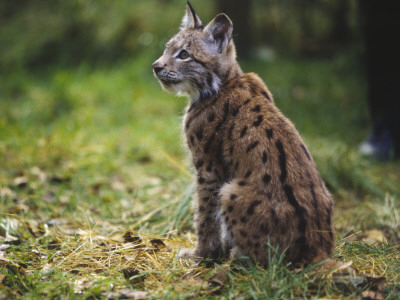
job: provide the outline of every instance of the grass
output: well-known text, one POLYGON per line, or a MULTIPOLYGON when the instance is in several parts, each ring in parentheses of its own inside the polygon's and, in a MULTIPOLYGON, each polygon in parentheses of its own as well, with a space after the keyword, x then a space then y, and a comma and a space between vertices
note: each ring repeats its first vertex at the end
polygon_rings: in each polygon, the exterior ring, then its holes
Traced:
POLYGON ((340 55, 330 60, 307 60, 280 58, 268 62, 252 61, 243 62, 243 69, 259 73, 269 86, 281 110, 293 120, 308 145, 336 201, 335 225, 337 241, 335 258, 344 262, 352 261, 359 276, 344 278, 344 283, 331 274, 315 275, 316 265, 303 270, 294 270, 270 249, 271 263, 266 270, 250 263, 212 262, 198 265, 176 257, 180 247, 194 246, 195 240, 192 225, 192 175, 182 142, 180 123, 186 100, 163 92, 151 73, 151 63, 158 55, 150 51, 112 65, 93 67, 84 64, 70 69, 52 67, 41 74, 16 70, 11 74, 1 75, 0 106, 0 297, 25 298, 58 298, 69 299, 141 297, 175 299, 200 298, 336 298, 361 296, 373 289, 391 300, 399 296, 400 282, 399 228, 400 224, 399 193, 400 161, 378 162, 357 153, 357 146, 368 133, 364 82, 353 57, 340 55), (373 281, 383 277, 386 284, 377 287, 373 281))

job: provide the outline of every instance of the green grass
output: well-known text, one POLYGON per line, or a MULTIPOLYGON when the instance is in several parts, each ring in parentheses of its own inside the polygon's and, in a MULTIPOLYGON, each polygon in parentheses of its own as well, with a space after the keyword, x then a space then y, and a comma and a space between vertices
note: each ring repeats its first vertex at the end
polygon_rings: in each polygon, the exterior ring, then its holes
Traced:
POLYGON ((0 296, 36 298, 95 298, 120 297, 130 291, 147 291, 147 297, 172 299, 201 298, 240 298, 355 297, 370 287, 371 280, 364 276, 386 277, 386 284, 383 291, 388 298, 397 299, 400 288, 399 223, 400 161, 378 162, 357 153, 357 146, 368 133, 365 84, 353 57, 339 55, 331 60, 306 60, 279 58, 269 62, 251 61, 243 62, 243 70, 258 72, 273 92, 278 107, 297 125, 336 201, 335 226, 337 238, 335 258, 346 262, 351 261, 363 280, 358 286, 347 282, 345 289, 330 276, 316 276, 313 267, 303 270, 293 270, 271 251, 271 263, 266 270, 254 265, 218 261, 194 267, 190 261, 179 260, 176 255, 180 247, 193 245, 195 241, 192 225, 192 177, 181 135, 181 116, 188 100, 164 93, 151 73, 151 64, 158 56, 150 51, 112 65, 93 67, 84 64, 70 69, 53 67, 41 74, 21 71, 1 75, 0 110, 0 296), (125 234, 129 230, 142 241, 129 240, 125 234), (166 246, 159 249, 153 239, 161 239, 166 246))

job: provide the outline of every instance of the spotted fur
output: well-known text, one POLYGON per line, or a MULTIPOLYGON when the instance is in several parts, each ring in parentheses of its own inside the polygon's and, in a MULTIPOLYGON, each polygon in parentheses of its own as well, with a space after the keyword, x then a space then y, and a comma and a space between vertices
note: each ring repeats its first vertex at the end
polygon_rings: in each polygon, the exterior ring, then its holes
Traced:
POLYGON ((153 64, 154 72, 166 90, 188 95, 191 100, 185 114, 183 126, 197 175, 196 188, 197 196, 195 218, 195 224, 198 240, 195 249, 181 251, 181 257, 218 257, 228 254, 232 257, 246 255, 263 265, 267 264, 268 244, 278 248, 280 252, 285 251, 285 260, 295 263, 309 263, 327 257, 333 252, 334 240, 332 224, 333 202, 303 141, 294 126, 275 106, 272 95, 261 79, 254 73, 243 74, 236 60, 236 53, 232 38, 232 23, 225 14, 218 14, 205 28, 189 3, 180 32, 168 42, 163 56, 153 64))

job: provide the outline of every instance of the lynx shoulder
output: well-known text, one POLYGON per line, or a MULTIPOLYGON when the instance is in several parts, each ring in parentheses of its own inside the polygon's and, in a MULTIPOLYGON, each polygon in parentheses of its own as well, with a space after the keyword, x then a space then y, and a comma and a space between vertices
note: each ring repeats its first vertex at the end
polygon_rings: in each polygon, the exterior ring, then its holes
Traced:
POLYGON ((263 265, 267 265, 267 248, 271 246, 285 252, 285 260, 295 263, 309 263, 327 257, 333 252, 334 238, 332 225, 333 201, 322 180, 307 148, 294 126, 276 107, 271 93, 260 78, 254 73, 244 74, 236 61, 236 52, 232 37, 232 23, 226 14, 218 14, 205 28, 189 3, 179 32, 169 41, 163 55, 153 65, 154 72, 165 90, 189 96, 190 100, 183 122, 185 135, 196 171, 196 198, 195 226, 198 239, 195 249, 182 251, 181 257, 208 257, 213 258, 227 255, 234 257, 245 255, 263 265))

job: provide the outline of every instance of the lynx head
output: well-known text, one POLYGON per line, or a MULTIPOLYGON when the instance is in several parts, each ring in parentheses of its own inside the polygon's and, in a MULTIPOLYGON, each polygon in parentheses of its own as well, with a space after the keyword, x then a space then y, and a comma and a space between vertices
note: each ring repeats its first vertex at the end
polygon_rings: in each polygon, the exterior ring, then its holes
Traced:
POLYGON ((188 1, 186 9, 186 13, 182 21, 181 30, 174 36, 169 41, 163 54, 153 65, 154 74, 159 80, 163 88, 168 91, 176 93, 179 95, 188 95, 194 101, 205 99, 217 93, 221 85, 227 80, 241 74, 241 70, 236 61, 236 53, 234 44, 232 40, 232 32, 233 28, 232 23, 228 16, 224 14, 218 14, 205 28, 188 1))

